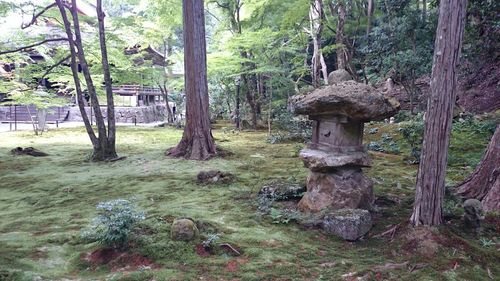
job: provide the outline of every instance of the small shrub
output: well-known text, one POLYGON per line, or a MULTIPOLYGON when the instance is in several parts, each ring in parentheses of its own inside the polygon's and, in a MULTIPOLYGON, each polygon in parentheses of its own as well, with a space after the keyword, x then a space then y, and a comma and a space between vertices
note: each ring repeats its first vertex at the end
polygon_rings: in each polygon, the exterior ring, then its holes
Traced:
POLYGON ((368 132, 370 134, 374 134, 378 133, 379 129, 375 127, 376 128, 370 128, 368 132))
POLYGON ((297 221, 301 218, 300 212, 296 211, 288 210, 280 210, 275 208, 271 208, 269 214, 271 218, 275 224, 287 224, 292 221, 297 221))
POLYGON ((479 240, 482 247, 488 248, 496 246, 497 243, 495 241, 481 237, 483 238, 479 238, 481 239, 479 240))
POLYGON ((384 152, 384 150, 379 142, 375 141, 370 141, 372 142, 368 143, 367 148, 368 150, 380 152, 384 152))
POLYGON ((126 246, 130 235, 136 223, 145 219, 145 215, 143 212, 137 211, 135 205, 128 200, 122 199, 117 199, 105 202, 102 202, 97 205, 98 216, 94 218, 90 227, 82 232, 82 238, 91 242, 97 242, 105 246, 117 248, 122 248, 126 246))
POLYGON ((464 212, 464 210, 462 206, 462 199, 455 195, 456 190, 455 189, 454 184, 447 183, 445 187, 445 194, 443 204, 443 216, 446 218, 458 218, 462 216, 464 212))
POLYGON ((412 118, 411 112, 409 111, 400 110, 397 114, 394 115, 394 122, 397 123, 398 123, 411 120, 412 118))
POLYGON ((476 134, 483 135, 490 135, 494 134, 497 126, 500 122, 500 117, 493 118, 481 121, 476 118, 472 116, 466 116, 466 117, 459 119, 459 121, 453 123, 453 132, 462 132, 471 131, 476 134))
POLYGON ((204 246, 203 247, 208 249, 213 247, 216 241, 220 239, 220 238, 219 234, 217 234, 211 233, 213 234, 208 234, 206 239, 200 243, 204 246))
POLYGON ((400 149, 398 145, 389 134, 384 133, 383 135, 382 133, 381 139, 379 142, 375 141, 373 141, 367 144, 367 149, 372 151, 383 152, 393 154, 398 154, 400 153, 400 149))
POLYGON ((264 194, 259 194, 257 202, 257 207, 258 213, 260 213, 262 215, 269 214, 272 208, 273 204, 276 200, 277 198, 274 196, 270 197, 264 194))

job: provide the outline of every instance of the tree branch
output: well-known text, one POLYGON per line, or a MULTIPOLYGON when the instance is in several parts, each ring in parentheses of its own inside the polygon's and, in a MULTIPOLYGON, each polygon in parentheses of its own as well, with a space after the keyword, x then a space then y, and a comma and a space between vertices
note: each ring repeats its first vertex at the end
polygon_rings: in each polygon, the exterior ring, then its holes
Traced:
POLYGON ((47 11, 52 8, 56 6, 56 3, 52 3, 51 5, 47 6, 41 10, 41 11, 36 14, 33 14, 32 20, 28 23, 27 24, 23 24, 21 25, 21 29, 25 29, 34 24, 40 16, 41 16, 47 11))
POLYGON ((67 38, 54 38, 52 39, 46 39, 42 41, 18 48, 16 49, 4 51, 0 51, 0 55, 1 55, 18 52, 28 49, 51 42, 67 41, 69 39, 67 38))
POLYGON ((44 73, 41 78, 42 79, 43 79, 54 69, 58 66, 62 64, 66 61, 71 58, 71 55, 67 55, 67 56, 61 59, 61 60, 54 64, 49 67, 44 73))

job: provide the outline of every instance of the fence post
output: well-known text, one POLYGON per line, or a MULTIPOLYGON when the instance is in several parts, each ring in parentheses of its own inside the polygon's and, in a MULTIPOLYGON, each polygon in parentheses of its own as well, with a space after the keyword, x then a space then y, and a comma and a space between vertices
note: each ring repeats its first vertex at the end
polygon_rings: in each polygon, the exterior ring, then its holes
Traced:
POLYGON ((17 131, 17 105, 14 105, 14 111, 15 127, 15 131, 17 131))
POLYGON ((12 131, 12 105, 10 105, 9 108, 9 131, 12 131))

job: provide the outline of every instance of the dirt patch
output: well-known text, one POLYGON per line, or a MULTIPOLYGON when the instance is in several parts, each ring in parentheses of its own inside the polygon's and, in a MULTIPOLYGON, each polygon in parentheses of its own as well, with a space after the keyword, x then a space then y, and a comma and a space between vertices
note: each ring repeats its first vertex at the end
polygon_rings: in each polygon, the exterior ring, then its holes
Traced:
POLYGON ((227 272, 234 272, 232 273, 239 271, 239 265, 237 261, 235 260, 230 260, 226 265, 224 270, 227 272))
POLYGON ((491 228, 494 232, 499 233, 500 233, 500 216, 491 215, 487 215, 484 221, 484 226, 489 229, 491 228))
POLYGON ((84 260, 90 264, 91 268, 95 270, 101 266, 106 265, 110 268, 112 272, 121 271, 134 271, 139 269, 148 268, 157 268, 158 266, 153 263, 149 258, 142 256, 136 253, 125 252, 110 248, 104 248, 102 249, 98 249, 92 252, 88 253, 84 256, 84 260))
POLYGON ((199 244, 197 246, 196 244, 195 250, 198 255, 202 257, 208 257, 212 254, 210 250, 205 248, 203 245, 199 244))
POLYGON ((500 108, 500 92, 498 86, 500 79, 500 61, 496 60, 495 61, 487 62, 481 65, 473 65, 469 62, 464 62, 460 70, 465 73, 459 80, 458 103, 467 111, 478 113, 495 111, 500 108))
POLYGON ((234 155, 235 154, 231 151, 226 149, 219 146, 218 145, 216 149, 217 153, 217 157, 224 158, 226 158, 234 155))
POLYGON ((431 258, 435 257, 438 252, 439 248, 439 242, 441 240, 435 230, 429 227, 415 227, 409 226, 402 232, 403 246, 403 250, 409 253, 416 253, 422 256, 427 258, 431 258))
MULTIPOLYGON (((492 112, 500 108, 500 104, 498 84, 500 80, 500 62, 497 60, 476 65, 470 62, 464 60, 460 67, 460 76, 458 81, 457 102, 466 112, 481 113, 488 112, 492 112)), ((420 110, 425 110, 428 92, 430 92, 430 75, 425 75, 415 80, 416 87, 421 91, 422 95, 417 97, 413 104, 420 110)), ((396 98, 400 103, 403 110, 410 110, 409 96, 401 85, 395 85, 393 92, 388 92, 386 83, 380 83, 377 87, 378 89, 386 92, 388 96, 396 98)))
POLYGON ((232 273, 240 271, 239 270, 241 265, 247 264, 249 261, 249 259, 245 258, 239 258, 231 260, 227 263, 224 270, 226 271, 224 272, 232 272, 232 273))

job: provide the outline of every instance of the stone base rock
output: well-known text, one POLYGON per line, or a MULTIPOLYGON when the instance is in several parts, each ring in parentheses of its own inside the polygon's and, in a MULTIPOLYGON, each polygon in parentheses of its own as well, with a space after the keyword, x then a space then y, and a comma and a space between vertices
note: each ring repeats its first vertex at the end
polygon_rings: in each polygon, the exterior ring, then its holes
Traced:
POLYGON ((304 149, 300 151, 300 157, 303 161, 306 167, 315 172, 327 172, 330 170, 334 170, 339 168, 337 167, 347 166, 371 167, 372 161, 369 155, 365 152, 336 153, 328 152, 320 150, 312 149, 304 149))
POLYGON ((176 219, 173 223, 171 229, 171 236, 172 240, 181 241, 190 241, 197 237, 199 233, 198 229, 193 221, 189 219, 176 219))
POLYGON ((298 207, 303 212, 317 212, 327 208, 335 210, 347 208, 354 209, 365 209, 370 210, 374 201, 373 188, 373 184, 372 180, 365 176, 360 168, 350 168, 344 167, 329 173, 310 172, 307 181, 307 191, 299 203, 298 207))
POLYGON ((339 69, 332 72, 328 75, 328 84, 331 85, 342 82, 346 81, 353 80, 353 78, 349 72, 348 72, 344 69, 339 69))
POLYGON ((359 209, 341 209, 328 214, 324 217, 322 226, 325 231, 331 234, 337 235, 348 241, 354 241, 358 239, 367 233, 371 229, 372 225, 372 221, 370 213, 368 211, 359 209))
POLYGON ((263 186, 259 192, 259 195, 262 196, 273 199, 277 201, 281 201, 299 199, 303 196, 304 192, 306 192, 306 188, 302 185, 295 183, 283 181, 274 180, 267 183, 263 186))

